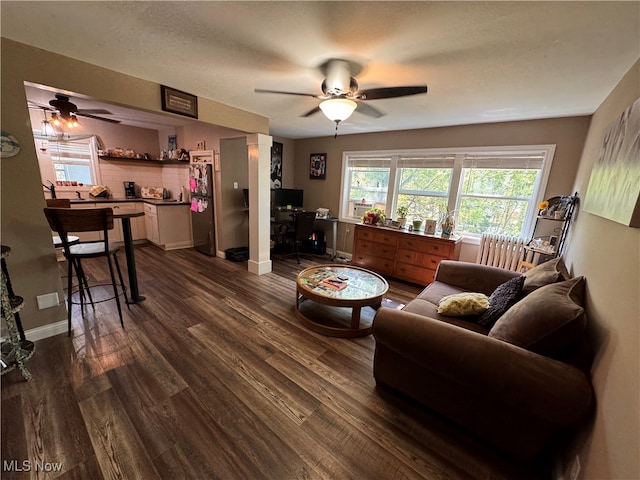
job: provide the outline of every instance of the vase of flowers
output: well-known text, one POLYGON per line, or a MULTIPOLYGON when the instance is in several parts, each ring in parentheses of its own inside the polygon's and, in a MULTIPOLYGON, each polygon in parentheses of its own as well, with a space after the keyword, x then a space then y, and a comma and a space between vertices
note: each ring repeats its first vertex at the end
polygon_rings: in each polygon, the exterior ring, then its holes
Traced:
POLYGON ((385 220, 385 215, 384 211, 378 208, 374 208, 366 211, 364 216, 362 219, 364 224, 377 225, 383 225, 385 220))
POLYGON ((546 216, 548 215, 548 211, 549 203, 546 199, 545 201, 542 201, 539 205, 539 216, 546 216))

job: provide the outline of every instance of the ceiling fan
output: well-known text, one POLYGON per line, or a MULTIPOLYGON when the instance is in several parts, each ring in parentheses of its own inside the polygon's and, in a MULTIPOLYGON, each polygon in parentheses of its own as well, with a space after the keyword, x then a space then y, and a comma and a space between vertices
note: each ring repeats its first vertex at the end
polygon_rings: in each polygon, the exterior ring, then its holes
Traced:
POLYGON ((387 87, 360 90, 356 80, 352 75, 357 75, 362 68, 356 63, 340 59, 331 59, 320 66, 320 70, 326 76, 321 85, 322 94, 299 93, 264 89, 255 89, 255 93, 272 93, 313 97, 324 101, 301 116, 307 117, 321 111, 331 120, 336 123, 336 136, 339 123, 347 119, 357 108, 360 113, 377 118, 382 117, 384 113, 371 105, 362 102, 366 101, 392 98, 427 93, 427 85, 387 87))
POLYGON ((30 101, 29 103, 35 108, 51 111, 52 118, 51 122, 61 121, 71 126, 70 122, 75 122, 77 127, 77 117, 84 117, 117 124, 122 123, 118 120, 104 117, 98 115, 110 115, 113 113, 104 109, 79 109, 75 104, 70 101, 70 97, 64 94, 56 93, 54 99, 50 100, 48 106, 40 104, 30 101))

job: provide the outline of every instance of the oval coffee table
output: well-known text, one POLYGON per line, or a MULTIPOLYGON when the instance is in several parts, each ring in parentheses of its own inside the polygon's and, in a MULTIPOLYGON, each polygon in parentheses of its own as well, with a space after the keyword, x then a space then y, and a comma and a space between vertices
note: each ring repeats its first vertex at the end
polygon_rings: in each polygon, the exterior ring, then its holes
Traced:
POLYGON ((319 265, 304 269, 298 275, 296 279, 296 316, 303 325, 316 332, 329 336, 347 338, 361 337, 371 334, 372 326, 361 327, 360 322, 361 307, 370 306, 376 308, 381 304, 383 297, 388 290, 389 286, 386 280, 379 275, 363 268, 351 266, 328 264, 330 265, 319 265), (329 326, 311 319, 301 311, 300 306, 306 300, 333 307, 343 307, 352 308, 350 326, 329 326))

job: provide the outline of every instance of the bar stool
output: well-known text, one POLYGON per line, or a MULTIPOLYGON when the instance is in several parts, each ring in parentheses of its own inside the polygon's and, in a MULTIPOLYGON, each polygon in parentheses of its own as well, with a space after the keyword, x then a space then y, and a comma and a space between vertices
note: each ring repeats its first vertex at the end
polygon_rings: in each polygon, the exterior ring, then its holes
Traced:
POLYGON ((83 274, 80 260, 89 258, 106 257, 108 265, 114 294, 121 325, 124 326, 118 288, 113 269, 112 258, 119 278, 122 293, 126 300, 126 289, 116 255, 120 248, 109 244, 108 237, 108 231, 114 229, 113 216, 113 210, 109 208, 81 209, 55 208, 47 207, 43 211, 53 231, 57 232, 60 237, 68 263, 68 305, 69 311, 68 336, 71 332, 72 294, 72 277, 75 263, 80 293, 80 300, 81 310, 84 306, 83 297, 85 285, 82 278, 83 274), (69 232, 102 232, 104 241, 71 244, 69 240, 69 232))
MULTIPOLYGON (((46 199, 47 207, 56 208, 71 208, 70 199, 59 199, 46 199)), ((54 248, 58 249, 62 249, 63 245, 62 240, 59 235, 53 235, 52 237, 54 248)), ((87 289, 88 296, 90 301, 93 307, 93 301, 90 292, 88 288, 88 281, 87 277, 83 273, 77 277, 82 279, 87 289)), ((70 245, 74 244, 79 243, 80 239, 78 236, 72 235, 68 235, 68 240, 70 245)), ((74 268, 82 270, 82 266, 78 262, 74 266, 74 268)), ((61 277, 65 279, 65 276, 61 277)))

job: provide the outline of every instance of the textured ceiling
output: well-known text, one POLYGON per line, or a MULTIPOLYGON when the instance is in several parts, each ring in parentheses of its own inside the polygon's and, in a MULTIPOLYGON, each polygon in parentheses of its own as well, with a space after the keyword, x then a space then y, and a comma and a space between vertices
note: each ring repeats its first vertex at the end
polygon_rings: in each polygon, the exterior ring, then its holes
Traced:
POLYGON ((369 102, 387 115, 376 119, 357 112, 339 127, 342 134, 591 114, 640 56, 640 2, 174 2, 0 2, 2 36, 54 52, 162 84, 269 117, 272 134, 292 138, 332 135, 335 126, 320 113, 306 119, 299 116, 320 102, 309 97, 254 93, 254 87, 317 94, 323 77, 317 67, 330 58, 346 58, 363 66, 357 78, 361 88, 428 84, 428 94, 369 102))

